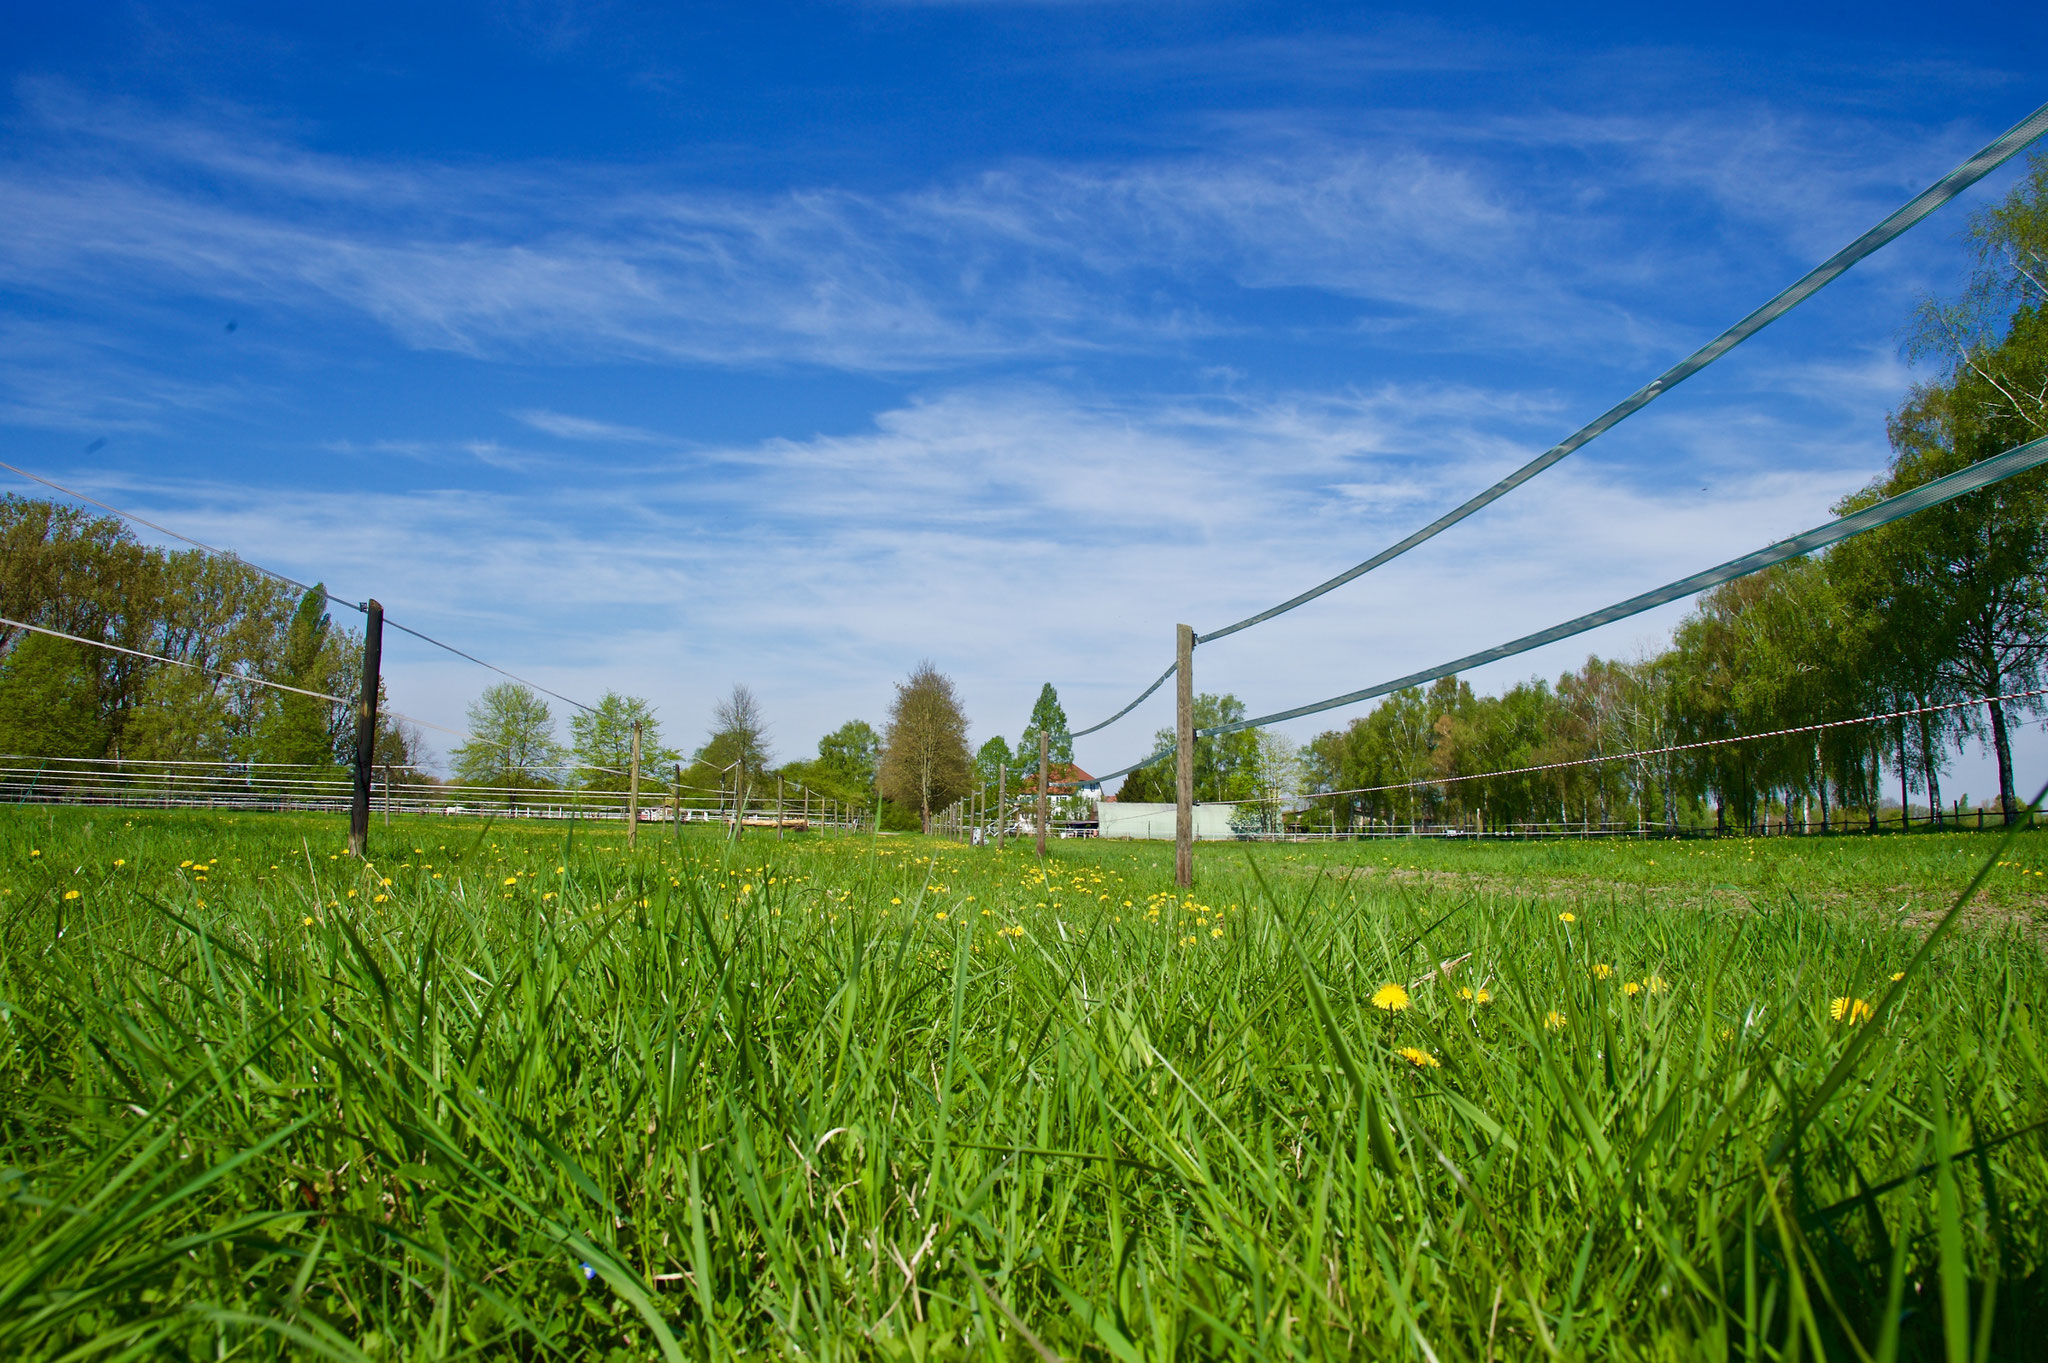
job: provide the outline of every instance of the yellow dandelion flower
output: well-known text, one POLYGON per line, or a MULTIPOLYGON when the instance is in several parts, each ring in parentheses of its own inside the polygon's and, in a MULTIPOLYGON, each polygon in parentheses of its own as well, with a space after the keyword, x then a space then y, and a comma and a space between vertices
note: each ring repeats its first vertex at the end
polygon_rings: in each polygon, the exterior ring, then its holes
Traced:
POLYGON ((1576 921, 1575 915, 1569 912, 1563 912, 1558 915, 1558 921, 1563 922, 1568 924, 1576 921))
POLYGON ((81 892, 75 889, 64 891, 63 899, 68 901, 77 899, 81 897, 81 892))
POLYGON ((1643 986, 1636 981, 1628 981, 1622 987, 1623 993, 1627 996, 1632 998, 1643 992, 1643 986))
POLYGON ((1660 976, 1653 974, 1645 977, 1644 984, 1648 992, 1652 994, 1660 994, 1667 991, 1669 987, 1668 983, 1660 976))
POLYGON ((126 863, 124 858, 116 858, 112 864, 117 868, 125 866, 126 863))
POLYGON ((1891 982, 1897 982, 1903 980, 1905 971, 1899 971, 1893 973, 1890 977, 1891 982))
POLYGON ((1615 973, 1613 967, 1605 963, 1597 963, 1591 968, 1594 978, 1604 980, 1611 978, 1615 973))
POLYGON ((311 916, 307 916, 302 919, 302 926, 305 926, 309 927, 313 925, 315 920, 311 916))
POLYGON ((517 886, 518 880, 516 876, 506 877, 502 884, 506 886, 517 886))
POLYGON ((1370 998, 1371 1005, 1384 1011, 1392 1012, 1407 1008, 1410 1004, 1409 992, 1399 983, 1387 983, 1378 988, 1370 998))
POLYGON ((390 896, 381 893, 374 896, 372 902, 379 904, 387 902, 390 896))
POLYGON ((1552 1010, 1546 1013, 1544 1020, 1544 1026, 1551 1030, 1561 1030, 1567 1026, 1567 1019, 1560 1011, 1552 1010))
POLYGON ((1459 988, 1457 992, 1458 997, 1462 1000, 1479 1004, 1491 1003, 1493 997, 1488 990, 1482 987, 1476 989, 1468 986, 1459 988))
POLYGON ((1440 1061, 1428 1052, 1417 1047, 1402 1047, 1395 1053, 1419 1068, 1440 1067, 1440 1061))
POLYGON ((349 889, 347 892, 347 897, 352 899, 357 897, 358 891, 355 889, 349 889))
POLYGON ((1210 936, 1213 938, 1219 938, 1223 936, 1223 929, 1219 927, 1211 928, 1210 936))
POLYGON ((899 905, 903 902, 900 897, 892 897, 890 901, 891 905, 899 905))
POLYGON ((1875 1014, 1872 1006, 1859 998, 1847 997, 1837 997, 1830 1002, 1830 1016, 1837 1021, 1846 1021, 1852 1024, 1859 1024, 1870 1019, 1875 1014))
POLYGON ((936 914, 935 917, 937 921, 947 921, 948 914, 942 911, 936 914))

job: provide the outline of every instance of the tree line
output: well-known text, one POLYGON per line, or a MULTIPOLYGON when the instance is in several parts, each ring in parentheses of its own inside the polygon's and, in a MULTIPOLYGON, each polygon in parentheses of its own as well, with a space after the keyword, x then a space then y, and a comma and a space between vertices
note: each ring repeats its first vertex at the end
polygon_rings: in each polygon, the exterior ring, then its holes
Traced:
MULTIPOLYGON (((353 696, 361 689, 361 633, 333 621, 323 588, 299 592, 232 559, 195 550, 170 551, 143 545, 118 520, 11 493, 0 501, 0 616, 131 651, 123 653, 0 624, 0 753, 35 757, 260 762, 331 768, 353 761, 353 709, 253 684, 254 676, 325 695, 353 696)), ((403 770, 417 766, 423 745, 410 727, 386 720, 377 735, 377 760, 403 770)))

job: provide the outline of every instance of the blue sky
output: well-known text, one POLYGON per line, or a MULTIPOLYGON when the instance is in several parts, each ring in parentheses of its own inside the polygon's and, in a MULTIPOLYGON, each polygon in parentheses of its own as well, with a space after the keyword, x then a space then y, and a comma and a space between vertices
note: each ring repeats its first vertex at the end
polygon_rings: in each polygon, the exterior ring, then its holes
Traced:
MULTIPOLYGON (((1108 714, 1167 661, 1175 620, 1211 630, 1366 556, 1545 447, 1714 334, 2048 98, 2048 17, 2016 7, 1522 11, 1245 4, 846 4, 785 7, 418 6, 305 17, 212 6, 8 7, 0 131, 0 433, 9 458, 390 613, 569 694, 644 693, 687 746, 734 681, 762 695, 785 757, 850 717, 883 718, 894 681, 927 656, 959 681, 977 737, 1018 733, 1041 682, 1056 683, 1077 726, 1108 714)), ((1581 455, 1400 562, 1276 623, 1201 650, 1197 682, 1269 710, 1378 681, 1603 604, 1813 524, 1884 465, 1883 416, 1913 380, 1897 341, 1916 299, 1960 280, 1965 217, 2012 182, 2008 170, 1581 455)), ((490 675, 400 638, 385 653, 395 705, 452 724, 490 675)), ((1658 645, 1677 607, 1474 675, 1482 688, 1658 645)), ((1095 771, 1125 765, 1170 715, 1164 694, 1078 754, 1095 771)))

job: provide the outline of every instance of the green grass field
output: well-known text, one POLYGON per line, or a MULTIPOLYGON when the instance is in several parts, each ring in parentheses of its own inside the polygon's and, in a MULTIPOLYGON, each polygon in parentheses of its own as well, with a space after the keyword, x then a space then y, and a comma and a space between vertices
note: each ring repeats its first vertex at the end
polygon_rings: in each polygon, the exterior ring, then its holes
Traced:
POLYGON ((904 837, 652 832, 629 854, 620 829, 431 819, 375 829, 368 865, 344 856, 335 819, 10 808, 0 812, 0 1190, 0 1357, 849 1357, 2038 1358, 2048 1321, 2048 970, 2042 956, 2048 834, 1966 834, 1685 843, 1204 846, 1192 896, 1172 894, 1168 846, 1056 842, 1050 859, 904 837), (1980 909, 1941 913, 1989 858, 1980 909))

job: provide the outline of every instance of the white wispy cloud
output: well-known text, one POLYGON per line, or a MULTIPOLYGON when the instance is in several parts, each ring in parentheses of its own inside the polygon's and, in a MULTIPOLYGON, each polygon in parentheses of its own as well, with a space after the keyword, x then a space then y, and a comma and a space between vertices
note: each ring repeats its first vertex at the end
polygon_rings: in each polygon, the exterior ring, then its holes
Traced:
POLYGON ((642 444, 651 443, 670 443, 672 438, 644 428, 539 409, 525 409, 509 413, 517 420, 535 429, 565 440, 581 442, 642 444))
POLYGON ((941 368, 1015 357, 1158 350, 1243 330, 1230 290, 1311 289, 1365 308, 1354 324, 1410 332, 1423 345, 1510 347, 1594 341, 1668 349, 1672 321, 1606 302, 1617 287, 1686 279, 1715 248, 1643 236, 1629 194, 1676 195, 1781 250, 1816 252, 1947 155, 1899 131, 1789 120, 1761 107, 1731 119, 1660 124, 1620 116, 1524 115, 1437 127, 1411 116, 1379 115, 1339 128, 1278 116, 1244 123, 1215 146, 1106 163, 1022 162, 886 195, 825 186, 746 194, 671 185, 658 166, 606 170, 562 165, 438 166, 319 154, 266 124, 198 123, 116 104, 89 106, 57 86, 34 86, 0 174, 0 282, 31 297, 112 305, 142 289, 341 310, 417 347, 513 358, 636 358, 731 364, 800 361, 877 371, 941 368), (1601 204, 1584 183, 1529 175, 1536 157, 1599 155, 1601 204))

